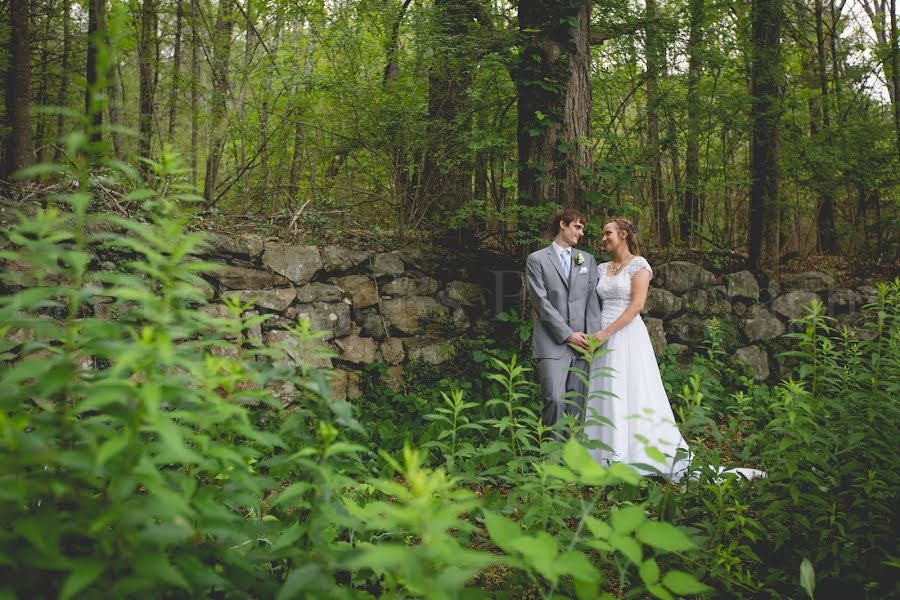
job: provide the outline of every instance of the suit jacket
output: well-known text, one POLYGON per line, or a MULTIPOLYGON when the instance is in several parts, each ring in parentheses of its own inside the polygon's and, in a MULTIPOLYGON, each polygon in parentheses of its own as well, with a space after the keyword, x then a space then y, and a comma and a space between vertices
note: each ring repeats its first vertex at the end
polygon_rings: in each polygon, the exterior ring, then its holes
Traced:
POLYGON ((534 358, 562 358, 568 350, 565 340, 575 331, 590 333, 587 326, 599 321, 599 300, 595 316, 593 306, 589 317, 588 308, 598 280, 597 262, 590 253, 572 248, 572 264, 568 281, 554 249, 551 245, 529 255, 526 264, 526 284, 536 315, 532 340, 532 349, 534 358), (585 258, 581 265, 574 264, 579 253, 585 258))

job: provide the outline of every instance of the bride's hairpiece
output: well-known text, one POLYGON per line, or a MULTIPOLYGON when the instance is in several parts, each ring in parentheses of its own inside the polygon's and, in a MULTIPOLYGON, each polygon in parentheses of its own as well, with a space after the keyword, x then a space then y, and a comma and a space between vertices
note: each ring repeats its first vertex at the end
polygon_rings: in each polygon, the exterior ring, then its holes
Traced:
POLYGON ((633 235, 636 235, 636 229, 634 225, 630 220, 629 222, 628 220, 627 225, 633 235))

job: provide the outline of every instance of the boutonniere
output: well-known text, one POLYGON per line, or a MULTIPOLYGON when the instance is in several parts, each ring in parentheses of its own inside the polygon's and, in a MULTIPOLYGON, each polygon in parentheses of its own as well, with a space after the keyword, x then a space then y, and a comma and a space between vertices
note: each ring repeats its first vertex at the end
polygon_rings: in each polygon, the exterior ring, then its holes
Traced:
POLYGON ((583 264, 585 259, 582 253, 578 253, 575 258, 575 264, 579 266, 583 264))

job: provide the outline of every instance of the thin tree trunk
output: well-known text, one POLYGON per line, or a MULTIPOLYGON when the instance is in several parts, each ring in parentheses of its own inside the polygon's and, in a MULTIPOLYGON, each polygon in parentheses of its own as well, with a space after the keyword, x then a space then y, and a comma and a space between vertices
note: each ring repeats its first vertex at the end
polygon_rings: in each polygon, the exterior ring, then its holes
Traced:
MULTIPOLYGON (((292 201, 296 203, 299 192, 299 184, 302 161, 304 137, 305 133, 303 123, 303 112, 299 110, 294 113, 295 122, 294 141, 288 188, 292 201)), ((315 42, 310 40, 307 45, 304 63, 304 77, 299 91, 305 94, 310 84, 313 66, 313 56, 316 46, 315 42)), ((311 177, 314 181, 313 167, 311 165, 311 177)), ((298 92, 296 102, 300 101, 298 92)))
POLYGON ((199 89, 201 73, 200 65, 201 53, 198 24, 201 17, 199 0, 191 0, 191 83, 190 87, 191 105, 191 147, 190 151, 191 183, 193 188, 197 190, 198 184, 199 125, 199 89))
MULTIPOLYGON (((45 29, 43 33, 43 43, 40 55, 39 70, 38 76, 39 86, 38 92, 36 100, 38 106, 45 106, 47 103, 48 85, 47 68, 49 60, 49 43, 52 19, 51 15, 46 15, 45 29)), ((37 119, 36 129, 34 137, 33 146, 36 150, 36 156, 41 157, 45 154, 47 148, 44 140, 47 127, 48 115, 40 115, 37 119)))
POLYGON ((29 0, 10 0, 8 9, 10 17, 9 63, 6 75, 5 88, 6 112, 7 121, 10 131, 6 141, 0 178, 7 180, 15 171, 30 166, 32 162, 32 144, 30 114, 30 59, 31 43, 29 25, 29 0))
POLYGON ((174 136, 177 117, 177 107, 178 95, 180 91, 182 54, 181 53, 183 22, 183 7, 182 0, 176 0, 176 19, 175 34, 173 54, 173 72, 172 85, 170 93, 168 117, 168 127, 167 140, 170 145, 174 142, 174 136))
POLYGON ((222 151, 224 146, 227 122, 225 118, 228 94, 228 68, 230 60, 231 36, 234 23, 234 8, 231 0, 221 0, 215 26, 212 53, 212 80, 213 85, 210 115, 210 136, 209 151, 206 163, 206 173, 204 185, 204 197, 208 203, 214 200, 222 151))
MULTIPOLYGON (((154 58, 155 52, 156 24, 157 11, 155 0, 143 0, 141 18, 141 33, 138 50, 140 87, 139 96, 139 144, 138 153, 140 158, 147 159, 151 158, 153 116, 155 90, 154 58)), ((145 161, 141 161, 139 169, 144 176, 148 175, 149 166, 145 161)))
POLYGON ((690 25, 687 49, 688 55, 688 65, 686 103, 687 122, 685 168, 685 188, 683 198, 683 208, 680 216, 679 231, 682 242, 689 245, 694 241, 694 233, 699 231, 699 209, 700 171, 699 166, 701 117, 699 106, 699 85, 702 77, 703 65, 705 13, 705 0, 690 0, 690 25))
POLYGON ((590 0, 562 3, 551 0, 538 0, 519 4, 520 64, 515 75, 518 98, 518 191, 521 204, 535 206, 550 202, 586 209, 586 187, 583 175, 591 169, 590 147, 583 141, 590 138, 591 96, 589 61, 590 0))
POLYGON ((670 241, 666 200, 662 188, 662 151, 659 140, 659 107, 658 80, 664 64, 664 51, 658 21, 658 13, 656 0, 646 0, 645 17, 647 24, 645 32, 646 36, 646 58, 647 70, 646 74, 647 110, 647 131, 648 149, 652 157, 652 168, 650 176, 650 190, 654 230, 658 242, 663 249, 668 246, 670 241))
MULTIPOLYGON (((262 105, 260 111, 260 142, 261 152, 260 156, 261 188, 262 197, 266 199, 270 197, 269 191, 270 183, 269 154, 270 154, 268 130, 269 126, 269 114, 270 108, 269 101, 271 96, 273 68, 266 71, 263 88, 262 105)), ((274 37, 271 47, 272 59, 276 59, 279 45, 282 24, 280 15, 276 17, 274 37)))
POLYGON ((779 128, 781 113, 781 94, 783 75, 781 60, 781 33, 783 18, 782 0, 753 0, 751 12, 752 23, 751 42, 751 141, 750 172, 751 178, 748 246, 750 267, 757 270, 775 265, 779 256, 778 233, 779 205, 778 194, 779 172, 778 160, 779 142, 779 128))
MULTIPOLYGON (((71 50, 71 0, 63 0, 63 51, 61 61, 61 80, 59 92, 57 98, 57 107, 63 108, 68 106, 69 69, 70 67, 69 63, 71 50)), ((56 145, 53 156, 54 162, 60 161, 62 153, 62 145, 61 141, 65 134, 65 118, 61 110, 57 117, 57 126, 56 145)))
POLYGON ((891 79, 893 83, 894 94, 893 99, 894 118, 897 141, 897 148, 898 156, 900 156, 900 32, 898 32, 897 13, 897 5, 896 0, 890 0, 890 22, 891 58, 892 74, 891 79))
POLYGON ((113 148, 114 156, 120 159, 124 157, 124 148, 122 142, 122 137, 118 129, 120 122, 119 107, 125 105, 124 90, 124 85, 121 74, 121 62, 117 55, 113 59, 115 66, 109 72, 107 80, 107 94, 108 98, 107 109, 110 127, 110 137, 113 148))
MULTIPOLYGON (((829 88, 826 62, 826 55, 824 25, 824 11, 823 0, 815 0, 815 22, 819 83, 821 98, 822 131, 825 137, 825 151, 830 153, 832 133, 831 135, 829 88)), ((833 178, 829 175, 833 166, 830 161, 819 175, 820 186, 820 200, 817 215, 817 222, 819 246, 822 251, 832 254, 836 249, 833 191, 833 178)))
POLYGON ((103 42, 103 33, 105 29, 105 8, 106 0, 88 0, 89 7, 88 22, 88 37, 86 65, 85 114, 90 117, 91 129, 91 141, 97 144, 103 139, 101 130, 103 121, 102 106, 99 100, 95 103, 95 96, 99 98, 100 94, 99 83, 102 75, 99 70, 98 60, 100 46, 103 42))

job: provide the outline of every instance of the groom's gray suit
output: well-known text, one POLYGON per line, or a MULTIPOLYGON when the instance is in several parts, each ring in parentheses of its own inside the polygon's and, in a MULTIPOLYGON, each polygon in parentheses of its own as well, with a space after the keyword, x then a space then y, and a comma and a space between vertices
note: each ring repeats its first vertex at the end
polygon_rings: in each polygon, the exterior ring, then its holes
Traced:
POLYGON ((582 419, 586 391, 579 377, 572 372, 572 368, 587 370, 588 366, 579 353, 565 342, 575 332, 594 333, 587 328, 596 320, 592 313, 599 308, 599 302, 589 302, 598 281, 598 271, 595 259, 590 253, 572 248, 569 279, 566 279, 557 251, 552 245, 528 255, 526 266, 526 278, 529 295, 536 312, 532 342, 532 353, 537 362, 544 398, 543 419, 546 424, 553 425, 566 414, 582 419), (580 406, 573 406, 566 401, 566 395, 573 391, 580 406), (578 254, 585 258, 580 266, 576 264, 578 254))

